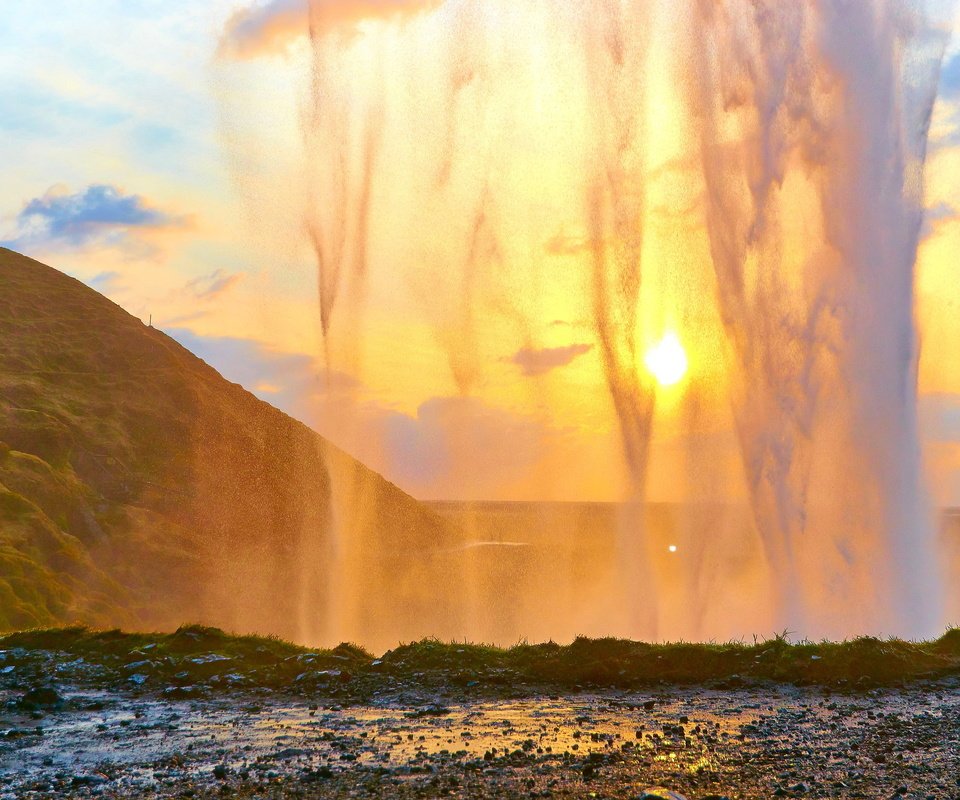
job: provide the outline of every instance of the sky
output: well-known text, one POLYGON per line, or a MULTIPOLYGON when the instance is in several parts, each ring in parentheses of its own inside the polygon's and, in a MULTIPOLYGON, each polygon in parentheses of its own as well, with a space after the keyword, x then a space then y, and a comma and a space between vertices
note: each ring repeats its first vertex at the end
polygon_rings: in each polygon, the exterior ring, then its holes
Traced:
MULTIPOLYGON (((307 423, 414 495, 426 499, 621 499, 626 481, 619 434, 603 374, 602 353, 570 264, 582 255, 585 233, 539 196, 560 193, 575 176, 569 159, 585 134, 559 110, 582 101, 576 90, 537 86, 516 89, 537 114, 513 113, 508 105, 450 137, 451 147, 482 153, 487 179, 453 161, 452 189, 438 201, 425 191, 420 167, 435 155, 427 143, 393 136, 402 102, 433 114, 431 63, 445 59, 469 72, 471 57, 439 39, 439 21, 454 13, 451 0, 322 0, 313 19, 315 37, 339 36, 334 62, 322 62, 307 38, 307 13, 301 0, 82 0, 5 0, 0 15, 0 145, 5 167, 0 194, 0 243, 64 270, 175 338, 229 378, 307 423), (364 198, 355 170, 343 167, 328 137, 339 132, 352 137, 382 106, 385 141, 371 173, 390 177, 376 184, 364 281, 334 275, 319 281, 310 235, 330 240, 330 218, 309 209, 364 198), (536 125, 568 126, 550 154, 517 155, 536 125), (471 259, 486 251, 468 295, 446 270, 417 265, 471 259), (317 127, 309 119, 319 85, 351 112, 317 127), (515 201, 465 215, 453 212, 485 196, 491 173, 515 201), (487 286, 483 273, 499 263, 531 260, 548 266, 502 278, 487 286), (340 199, 315 178, 340 168, 348 188, 340 199), (430 211, 438 229, 407 235, 420 205, 430 211), (486 234, 483 221, 496 215, 501 230, 530 224, 506 241, 486 234), (450 233, 473 219, 472 250, 465 256, 450 233), (482 128, 511 150, 509 159, 483 152, 482 128), (381 103, 369 76, 377 74, 391 97, 381 103), (528 157, 535 178, 515 175, 528 157), (317 85, 319 63, 328 82, 317 85)), ((705 320, 715 314, 709 290, 701 291, 707 244, 690 233, 689 247, 676 239, 691 214, 682 172, 670 172, 683 136, 666 121, 652 136, 651 182, 667 176, 650 206, 652 279, 640 305, 645 346, 674 329, 691 349, 689 378, 659 393, 649 493, 655 499, 676 499, 692 446, 713 456, 718 468, 696 480, 703 498, 730 494, 729 472, 737 472, 729 414, 707 388, 723 350, 705 320)), ((920 337, 920 422, 931 486, 939 503, 960 504, 960 157, 960 38, 948 45, 931 131, 917 284, 920 337)), ((515 47, 506 37, 486 46, 500 59, 488 69, 508 80, 515 47)), ((650 102, 668 121, 676 99, 655 79, 650 102)), ((569 69, 556 52, 533 45, 546 70, 569 69)))

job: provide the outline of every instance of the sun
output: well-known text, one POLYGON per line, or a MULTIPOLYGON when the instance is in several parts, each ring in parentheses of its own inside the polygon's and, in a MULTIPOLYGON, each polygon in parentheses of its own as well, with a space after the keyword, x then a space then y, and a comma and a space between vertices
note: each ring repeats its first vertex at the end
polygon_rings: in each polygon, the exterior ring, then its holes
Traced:
POLYGON ((647 369, 660 385, 664 387, 670 387, 680 382, 688 371, 688 361, 686 353, 676 333, 668 331, 661 340, 650 347, 646 352, 644 358, 644 363, 647 369))

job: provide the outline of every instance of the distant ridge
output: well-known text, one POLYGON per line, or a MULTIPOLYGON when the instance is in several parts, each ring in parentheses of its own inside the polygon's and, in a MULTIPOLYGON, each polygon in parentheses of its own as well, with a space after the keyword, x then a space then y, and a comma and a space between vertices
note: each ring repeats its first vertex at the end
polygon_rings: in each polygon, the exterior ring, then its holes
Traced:
POLYGON ((451 525, 301 424, 224 378, 165 334, 147 326, 84 284, 30 258, 0 247, 0 630, 68 622, 143 628, 172 628, 189 621, 307 641, 362 632, 370 644, 455 632, 459 606, 455 571, 442 555, 459 541, 451 525))

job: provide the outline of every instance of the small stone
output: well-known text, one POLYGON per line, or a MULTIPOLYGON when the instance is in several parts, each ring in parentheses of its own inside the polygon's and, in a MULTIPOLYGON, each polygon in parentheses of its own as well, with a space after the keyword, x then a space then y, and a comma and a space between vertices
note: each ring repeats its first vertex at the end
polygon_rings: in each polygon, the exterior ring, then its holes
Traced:
POLYGON ((636 800, 686 800, 686 798, 678 793, 662 787, 650 787, 642 791, 636 800))
POLYGON ((453 712, 450 708, 439 704, 432 704, 404 714, 408 718, 418 718, 436 716, 444 716, 453 712))
POLYGON ((108 780, 105 776, 97 774, 92 775, 77 775, 72 778, 71 782, 71 786, 75 788, 98 786, 108 782, 108 780))
POLYGON ((310 781, 323 780, 327 780, 333 777, 334 775, 333 771, 327 766, 321 766, 306 773, 306 780, 310 781))
POLYGON ((62 708, 65 704, 65 699, 52 687, 35 687, 27 692, 18 702, 20 708, 26 710, 52 710, 62 708))

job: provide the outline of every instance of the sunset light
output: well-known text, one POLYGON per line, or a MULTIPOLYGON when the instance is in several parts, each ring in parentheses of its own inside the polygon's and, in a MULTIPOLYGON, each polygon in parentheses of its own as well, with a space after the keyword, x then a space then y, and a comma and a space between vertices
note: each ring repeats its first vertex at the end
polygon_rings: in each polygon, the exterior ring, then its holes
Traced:
POLYGON ((5 165, 0 195, 0 734, 0 797, 339 797, 504 800, 546 796, 692 800, 827 796, 960 798, 960 34, 960 0, 194 0, 47 1, 0 3, 0 127, 5 165))
POLYGON ((671 387, 680 382, 686 374, 688 369, 688 361, 686 353, 676 333, 670 331, 665 334, 662 339, 648 349, 644 357, 644 363, 647 369, 660 385, 664 387, 671 387))

